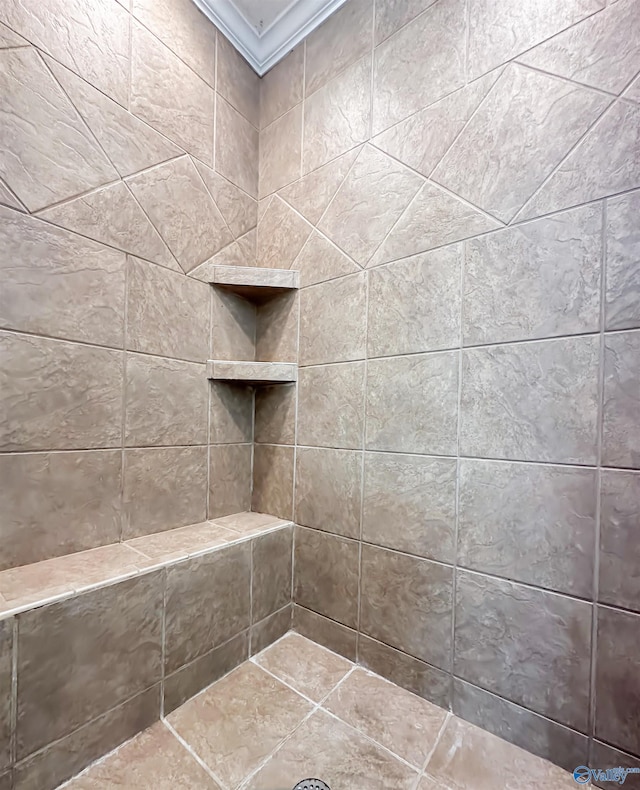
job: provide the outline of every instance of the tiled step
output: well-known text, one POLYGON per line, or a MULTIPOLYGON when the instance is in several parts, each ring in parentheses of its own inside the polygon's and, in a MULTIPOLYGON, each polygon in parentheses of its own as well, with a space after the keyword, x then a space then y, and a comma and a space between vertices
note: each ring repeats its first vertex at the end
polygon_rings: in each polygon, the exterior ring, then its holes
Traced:
POLYGON ((297 382, 297 371, 298 367, 296 363, 208 360, 207 375, 209 379, 220 381, 237 382, 254 385, 297 382))
POLYGON ((299 272, 283 269, 274 269, 263 267, 225 266, 215 266, 209 280, 211 283, 232 291, 254 302, 261 303, 282 292, 299 289, 299 272))

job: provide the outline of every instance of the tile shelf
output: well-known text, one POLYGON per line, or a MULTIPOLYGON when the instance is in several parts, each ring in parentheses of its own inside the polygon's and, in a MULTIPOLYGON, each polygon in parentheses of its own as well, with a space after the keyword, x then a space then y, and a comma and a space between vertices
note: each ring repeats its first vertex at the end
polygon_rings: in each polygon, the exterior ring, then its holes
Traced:
POLYGON ((282 269, 275 269, 263 267, 228 266, 215 266, 209 280, 212 285, 235 293, 253 302, 260 304, 282 293, 299 289, 299 272, 282 269))
POLYGON ((227 382, 243 383, 249 385, 261 385, 293 383, 297 381, 297 371, 298 367, 296 363, 208 360, 207 367, 207 377, 212 380, 227 382))

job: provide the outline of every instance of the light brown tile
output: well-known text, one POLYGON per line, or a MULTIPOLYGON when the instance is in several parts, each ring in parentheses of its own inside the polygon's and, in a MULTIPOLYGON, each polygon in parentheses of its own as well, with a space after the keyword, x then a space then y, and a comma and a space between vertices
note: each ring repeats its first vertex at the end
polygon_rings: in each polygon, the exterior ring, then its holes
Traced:
POLYGON ((251 486, 252 446, 248 443, 210 446, 209 501, 208 513, 210 518, 214 518, 249 510, 251 505, 251 486))
POLYGON ((236 385, 232 383, 213 381, 210 384, 210 443, 217 444, 250 442, 253 438, 253 407, 254 399, 252 391, 242 384, 236 385))
POLYGON ((0 332, 0 357, 3 363, 0 378, 0 409, 4 416, 0 430, 0 448, 4 451, 24 451, 58 449, 84 449, 116 447, 120 445, 122 428, 122 395, 123 379, 122 352, 113 351, 30 336, 0 332))
POLYGON ((12 705, 12 681, 13 659, 13 640, 14 622, 13 617, 0 621, 0 772, 11 765, 12 705))
POLYGON ((196 167, 212 197, 228 225, 234 237, 238 238, 255 227, 257 223, 257 201, 225 178, 200 162, 196 161, 196 167))
POLYGON ((298 322, 299 312, 298 301, 299 297, 296 290, 278 295, 258 306, 256 320, 256 360, 271 362, 298 362, 298 322))
POLYGON ((293 605, 289 604, 273 614, 254 624, 251 629, 251 655, 257 654, 283 636, 291 630, 292 621, 293 605))
POLYGON ((220 790, 219 786, 168 729, 163 723, 159 722, 138 735, 118 750, 71 782, 68 786, 71 790, 96 790, 101 787, 110 786, 125 786, 152 787, 158 790, 186 790, 196 787, 206 790, 220 790))
POLYGON ((1 324, 4 328, 117 347, 122 347, 124 328, 125 255, 120 252, 6 208, 0 208, 0 267, 3 283, 0 299, 1 324))
POLYGON ((256 392, 255 403, 255 442, 260 443, 293 444, 295 439, 295 415, 297 399, 297 392, 296 385, 261 386, 256 392))
POLYGON ((346 627, 313 611, 294 604, 293 609, 293 619, 292 626, 295 631, 310 640, 327 648, 351 661, 356 661, 356 647, 357 635, 356 631, 346 627))
POLYGON ((599 600, 606 603, 640 611, 640 581, 634 569, 640 566, 638 531, 640 524, 640 473, 605 470, 601 476, 600 550, 599 581, 599 600))
POLYGON ((290 603, 292 587, 292 565, 293 527, 286 527, 254 538, 251 543, 252 559, 252 624, 256 623, 290 603))
POLYGON ((252 507, 255 511, 269 513, 284 519, 291 519, 293 515, 294 459, 294 448, 271 445, 255 445, 253 452, 253 474, 252 507))
POLYGON ((320 777, 331 786, 347 790, 355 790, 364 787, 374 790, 409 790, 414 787, 418 774, 375 745, 359 733, 320 710, 310 717, 253 778, 247 786, 248 790, 283 788, 300 777, 320 777))
POLYGON ((227 179, 253 197, 257 197, 258 191, 259 135, 257 130, 247 120, 222 98, 218 96, 216 108, 215 154, 216 170, 227 179))
POLYGON ((221 95, 255 127, 259 126, 260 79, 249 65, 224 35, 218 35, 217 66, 217 93, 221 95))
POLYGON ((293 264, 294 268, 299 270, 301 287, 312 285, 343 276, 359 272, 359 266, 347 256, 334 244, 323 235, 315 230, 308 239, 293 264))
POLYGON ((255 304, 239 295, 214 286, 212 290, 212 298, 211 347, 213 358, 221 360, 241 360, 254 361, 256 357, 256 333, 257 317, 255 304))
POLYGON ((204 521, 206 517, 207 489, 207 447, 191 447, 130 449, 125 451, 124 459, 123 522, 123 540, 204 521))
POLYGON ((376 9, 375 20, 375 44, 377 45, 394 33, 433 4, 434 0, 389 0, 376 9))
POLYGON ((0 570, 12 566, 24 565, 56 556, 84 550, 103 544, 114 543, 120 539, 122 467, 120 450, 112 451, 16 454, 0 455, 0 478, 4 482, 0 492, 0 510, 3 514, 0 530, 0 570))
POLYGON ((198 755, 227 786, 236 786, 260 765, 281 740, 295 729, 312 707, 308 702, 253 664, 247 663, 168 716, 168 721, 198 755))
POLYGON ((208 385, 204 365, 200 364, 138 354, 127 354, 126 369, 125 426, 125 446, 178 445, 207 444, 208 385))
POLYGON ((215 523, 236 534, 247 537, 264 533, 282 526, 288 522, 275 516, 268 514, 253 512, 237 512, 231 515, 215 518, 215 523))
POLYGON ((273 268, 295 268, 294 262, 305 242, 313 230, 311 225, 277 196, 273 196, 265 201, 265 209, 258 220, 257 259, 258 265, 273 268))
POLYGON ((168 568, 166 575, 165 628, 165 672, 169 673, 220 645, 250 626, 250 547, 248 542, 224 547, 210 554, 190 559, 168 568))
POLYGON ((297 691, 314 701, 319 702, 329 694, 353 666, 348 660, 296 633, 292 632, 255 658, 256 663, 282 680, 297 691))
POLYGON ((260 88, 260 128, 263 129, 301 101, 303 97, 304 45, 300 44, 290 54, 276 65, 261 79, 260 88))
POLYGON ((603 464, 614 466, 622 466, 640 469, 640 401, 638 394, 640 383, 640 332, 627 332, 608 336, 605 341, 604 375, 603 454, 603 464))
POLYGON ((299 104, 265 128, 260 132, 259 193, 262 198, 299 178, 301 174, 301 161, 303 105, 299 104))
POLYGON ((207 164, 213 164, 214 90, 156 38, 135 21, 132 25, 131 96, 131 109, 133 113, 207 164))
POLYGON ((184 558, 227 543, 233 537, 228 531, 211 522, 203 522, 142 536, 128 540, 125 545, 139 552, 152 560, 156 559, 160 560, 184 558))
POLYGON ((636 276, 637 262, 640 258, 640 237, 635 222, 640 206, 640 191, 607 200, 606 247, 607 260, 606 265, 606 329, 620 329, 640 327, 640 298, 636 276))
POLYGON ((294 568, 294 600, 298 604, 355 629, 357 621, 358 597, 358 564, 359 548, 356 542, 318 531, 297 526, 295 531, 294 568))
POLYGON ((17 758, 21 759, 154 684, 161 676, 162 600, 162 574, 154 573, 81 595, 73 599, 19 615, 19 636, 17 736, 17 758), (136 654, 136 662, 122 661, 122 656, 132 651, 136 654))
POLYGON ((421 770, 428 754, 435 745, 441 728, 447 715, 445 710, 358 667, 324 702, 324 707, 352 726, 421 770))

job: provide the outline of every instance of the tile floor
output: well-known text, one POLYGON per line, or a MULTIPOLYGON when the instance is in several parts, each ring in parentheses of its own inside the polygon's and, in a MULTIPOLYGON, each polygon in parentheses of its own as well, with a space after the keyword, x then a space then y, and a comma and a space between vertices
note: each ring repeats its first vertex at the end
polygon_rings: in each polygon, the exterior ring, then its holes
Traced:
POLYGON ((569 773, 484 731, 373 674, 297 634, 292 632, 241 666, 65 785, 68 790, 105 790, 113 788, 152 788, 156 790, 291 790, 302 778, 321 778, 334 790, 573 790, 577 786, 569 773))

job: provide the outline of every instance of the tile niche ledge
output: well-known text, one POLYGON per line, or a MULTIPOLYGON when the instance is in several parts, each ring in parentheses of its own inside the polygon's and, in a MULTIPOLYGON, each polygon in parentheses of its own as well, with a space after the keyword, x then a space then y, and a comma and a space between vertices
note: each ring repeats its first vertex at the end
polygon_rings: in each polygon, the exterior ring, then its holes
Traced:
POLYGON ((298 367, 296 363, 275 362, 208 360, 207 367, 207 377, 212 380, 242 383, 253 385, 267 384, 290 383, 297 381, 297 371, 298 367))
POLYGON ((108 586, 165 567, 169 567, 190 558, 205 555, 277 530, 292 528, 292 522, 265 513, 243 512, 191 525, 139 537, 120 543, 107 545, 22 566, 0 571, 0 620, 95 589, 108 586))

